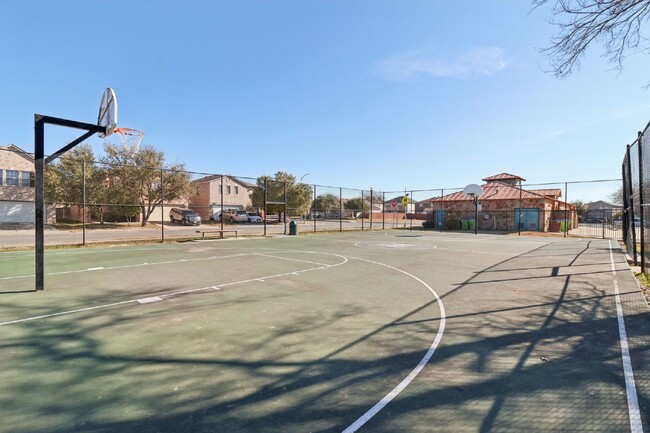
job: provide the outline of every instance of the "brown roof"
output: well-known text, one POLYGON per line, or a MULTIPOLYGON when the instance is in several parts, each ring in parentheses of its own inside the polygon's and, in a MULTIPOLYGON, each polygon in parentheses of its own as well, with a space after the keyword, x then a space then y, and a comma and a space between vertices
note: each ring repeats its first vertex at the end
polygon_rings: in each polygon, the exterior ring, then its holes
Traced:
MULTIPOLYGON (((191 183, 203 183, 210 182, 221 179, 222 175, 217 174, 205 176, 201 178, 193 180, 191 183)), ((228 178, 236 182, 249 189, 255 188, 256 185, 242 180, 233 176, 227 175, 223 175, 223 177, 228 178)))
MULTIPOLYGON (((527 191, 511 185, 501 182, 492 181, 482 186, 483 190, 483 194, 479 198, 479 200, 512 200, 521 198, 524 199, 539 199, 544 198, 544 196, 531 191, 527 191)), ((435 197, 429 200, 432 201, 439 202, 454 201, 470 201, 474 199, 472 197, 464 195, 462 191, 459 191, 454 193, 440 197, 435 197)))
POLYGON ((492 181, 511 180, 518 180, 523 181, 527 180, 519 176, 510 174, 508 173, 501 173, 496 175, 495 175, 482 179, 483 181, 488 182, 492 181))
POLYGON ((534 193, 546 196, 557 197, 561 197, 562 193, 561 189, 557 188, 558 189, 541 189, 529 190, 530 192, 534 192, 534 193))

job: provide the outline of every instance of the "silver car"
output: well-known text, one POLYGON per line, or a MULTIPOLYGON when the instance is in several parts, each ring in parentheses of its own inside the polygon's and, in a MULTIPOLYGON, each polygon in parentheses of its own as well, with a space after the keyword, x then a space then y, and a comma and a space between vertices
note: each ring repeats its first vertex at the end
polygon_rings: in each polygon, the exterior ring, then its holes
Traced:
POLYGON ((232 222, 230 223, 239 222, 248 222, 249 220, 247 212, 243 210, 230 209, 226 209, 221 213, 221 218, 225 221, 232 222))
POLYGON ((263 222, 262 217, 252 212, 247 212, 248 218, 248 222, 251 223, 261 223, 263 222))

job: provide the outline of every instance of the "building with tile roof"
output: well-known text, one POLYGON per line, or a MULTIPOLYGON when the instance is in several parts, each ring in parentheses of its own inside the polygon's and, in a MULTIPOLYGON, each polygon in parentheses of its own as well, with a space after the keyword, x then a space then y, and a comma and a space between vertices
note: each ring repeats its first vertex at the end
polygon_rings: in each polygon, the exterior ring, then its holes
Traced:
MULTIPOLYGON (((560 200, 562 190, 556 189, 528 190, 521 188, 521 182, 526 179, 505 172, 482 179, 485 183, 482 187, 483 192, 477 199, 479 210, 479 230, 512 231, 522 230, 527 231, 554 231, 560 229, 559 221, 567 218, 575 228, 577 221, 575 206, 560 200)), ((473 197, 465 195, 461 190, 441 197, 433 197, 428 200, 432 203, 434 224, 437 229, 454 229, 472 226, 475 218, 476 207, 473 197), (472 222, 464 225, 463 220, 472 222)))

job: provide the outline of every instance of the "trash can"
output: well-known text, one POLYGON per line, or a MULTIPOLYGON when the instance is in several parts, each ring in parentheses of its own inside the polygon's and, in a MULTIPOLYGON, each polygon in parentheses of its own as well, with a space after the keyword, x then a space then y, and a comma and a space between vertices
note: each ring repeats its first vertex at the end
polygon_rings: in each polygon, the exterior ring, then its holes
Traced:
POLYGON ((297 235, 298 233, 298 227, 295 221, 292 220, 289 225, 289 235, 297 235))

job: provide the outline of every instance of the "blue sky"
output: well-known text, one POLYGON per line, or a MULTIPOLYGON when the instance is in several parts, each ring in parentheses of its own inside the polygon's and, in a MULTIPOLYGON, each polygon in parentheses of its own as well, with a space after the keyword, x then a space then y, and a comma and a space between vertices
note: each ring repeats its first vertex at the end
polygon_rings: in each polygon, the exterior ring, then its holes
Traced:
MULTIPOLYGON (((91 122, 96 121, 99 99, 106 86, 115 89, 119 103, 119 125, 145 131, 144 143, 163 150, 171 162, 182 162, 193 171, 254 177, 282 170, 315 184, 389 190, 461 187, 502 171, 519 175, 534 183, 619 178, 625 148, 650 119, 650 94, 643 88, 648 82, 648 56, 629 56, 620 75, 603 60, 599 44, 590 48, 577 71, 564 80, 547 73, 548 61, 540 51, 555 32, 548 9, 532 10, 527 0, 389 1, 378 0, 140 1, 57 1, 7 0, 0 2, 0 52, 4 61, 0 73, 0 145, 12 143, 31 151, 33 147, 33 113, 91 122)), ((56 150, 80 134, 73 130, 49 126, 46 132, 46 153, 56 150)), ((568 199, 604 199, 616 184, 593 184, 568 199)), ((103 140, 96 137, 89 141, 100 152, 103 140)))

